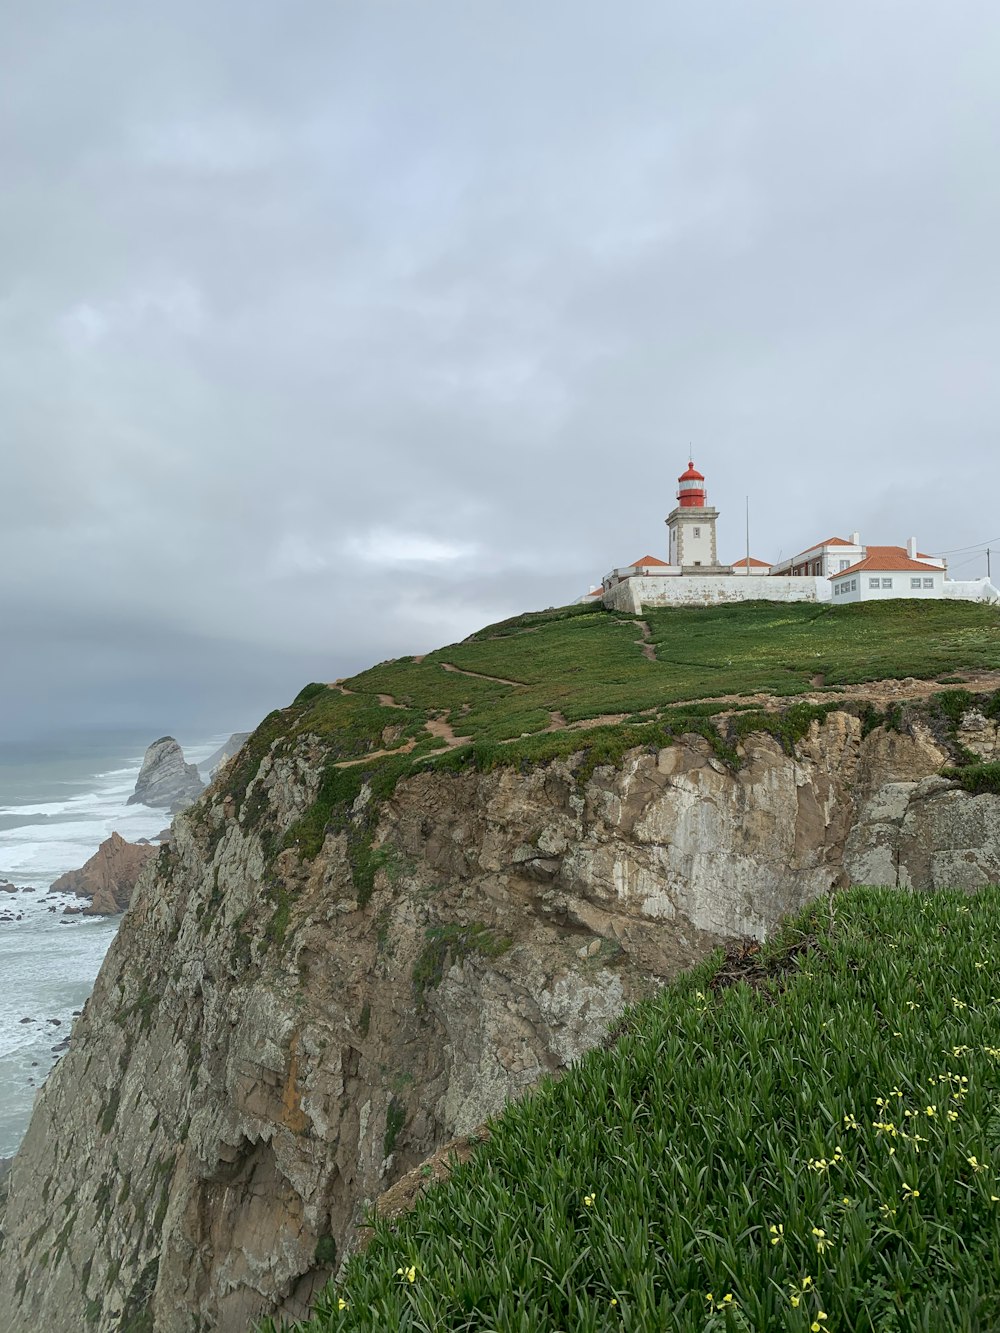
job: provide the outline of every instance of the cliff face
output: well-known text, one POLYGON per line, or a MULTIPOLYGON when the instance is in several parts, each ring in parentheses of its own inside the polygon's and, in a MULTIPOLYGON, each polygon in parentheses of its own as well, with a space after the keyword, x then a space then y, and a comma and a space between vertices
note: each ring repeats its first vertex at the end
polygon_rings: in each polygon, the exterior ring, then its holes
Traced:
POLYGON ((969 795, 934 774, 949 760, 927 732, 874 732, 863 739, 857 718, 834 712, 790 756, 763 733, 747 739, 744 765, 734 773, 696 736, 654 753, 640 750, 580 781, 570 760, 519 772, 427 774, 401 782, 374 822, 373 889, 353 887, 354 827, 374 814, 366 788, 355 803, 353 824, 329 836, 311 864, 273 848, 314 799, 322 774, 307 738, 278 760, 265 759, 239 811, 215 789, 175 824, 175 841, 143 877, 64 1058, 45 1084, 13 1171, 0 1251, 0 1329, 117 1330, 133 1326, 166 1331, 243 1330, 265 1312, 302 1313, 357 1229, 367 1202, 447 1139, 469 1131, 548 1072, 557 1072, 606 1035, 621 1007, 732 937, 761 936, 783 915, 844 881, 973 886, 1000 880, 1000 797, 969 795))

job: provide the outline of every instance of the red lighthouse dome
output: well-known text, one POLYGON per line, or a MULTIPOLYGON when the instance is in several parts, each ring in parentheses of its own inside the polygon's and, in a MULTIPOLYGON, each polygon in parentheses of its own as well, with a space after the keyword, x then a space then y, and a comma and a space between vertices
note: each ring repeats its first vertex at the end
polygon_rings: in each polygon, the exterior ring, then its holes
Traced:
POLYGON ((707 499, 707 492, 705 488, 705 478, 694 466, 690 460, 687 469, 678 479, 679 487, 677 494, 677 498, 681 507, 705 507, 707 499))

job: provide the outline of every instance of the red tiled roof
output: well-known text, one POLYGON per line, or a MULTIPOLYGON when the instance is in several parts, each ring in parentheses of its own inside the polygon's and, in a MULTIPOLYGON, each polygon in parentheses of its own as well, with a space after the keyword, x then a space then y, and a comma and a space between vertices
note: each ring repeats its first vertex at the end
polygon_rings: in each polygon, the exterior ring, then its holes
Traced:
POLYGON ((781 563, 786 564, 794 564, 806 555, 826 547, 835 546, 850 546, 855 544, 838 537, 832 537, 816 543, 815 543, 804 549, 788 560, 781 563))
POLYGON ((910 559, 904 547, 868 547, 868 554, 866 558, 845 569, 829 576, 830 579, 839 579, 859 571, 873 571, 900 572, 913 571, 927 573, 943 573, 940 567, 923 563, 910 559))
POLYGON ((633 566, 667 566, 667 562, 650 555, 647 555, 633 562, 633 566))
MULTIPOLYGON (((749 565, 752 567, 771 568, 770 562, 765 562, 753 557, 749 557, 749 565)), ((737 561, 733 562, 733 567, 745 567, 748 563, 747 557, 744 557, 737 561)))

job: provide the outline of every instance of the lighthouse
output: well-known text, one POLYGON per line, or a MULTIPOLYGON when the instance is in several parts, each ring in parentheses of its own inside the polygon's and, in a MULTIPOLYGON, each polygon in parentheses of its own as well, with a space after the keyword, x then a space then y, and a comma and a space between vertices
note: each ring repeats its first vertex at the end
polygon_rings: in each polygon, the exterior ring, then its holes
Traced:
POLYGON ((666 518, 669 541, 669 565, 682 566, 683 572, 717 573, 730 572, 718 566, 716 536, 717 510, 709 505, 704 475, 694 467, 693 461, 689 461, 688 468, 678 477, 677 505, 666 518))

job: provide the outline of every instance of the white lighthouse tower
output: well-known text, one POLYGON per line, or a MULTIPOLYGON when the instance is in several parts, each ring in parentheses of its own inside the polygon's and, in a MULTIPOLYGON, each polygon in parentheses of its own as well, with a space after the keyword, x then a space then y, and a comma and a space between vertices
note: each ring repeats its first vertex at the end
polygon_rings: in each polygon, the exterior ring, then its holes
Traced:
POLYGON ((684 572, 715 573, 729 573, 728 567, 724 569, 718 565, 716 537, 717 510, 707 504, 707 494, 704 477, 689 460, 688 469, 678 478, 677 505, 666 518, 669 540, 669 564, 683 567, 684 572))

